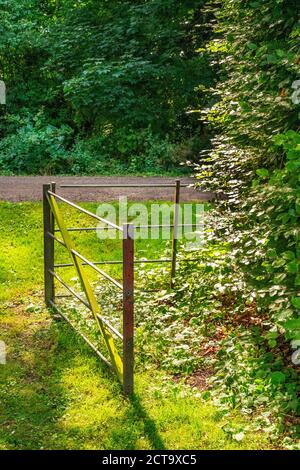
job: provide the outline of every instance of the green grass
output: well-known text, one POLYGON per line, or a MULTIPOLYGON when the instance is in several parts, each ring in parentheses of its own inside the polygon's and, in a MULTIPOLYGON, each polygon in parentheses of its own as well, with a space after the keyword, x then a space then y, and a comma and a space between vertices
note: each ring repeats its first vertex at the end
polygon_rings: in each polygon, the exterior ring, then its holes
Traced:
MULTIPOLYGON (((0 203, 0 231, 1 243, 0 266, 0 340, 5 341, 7 349, 7 365, 0 365, 0 449, 242 449, 259 449, 269 447, 266 438, 260 433, 248 433, 241 443, 237 442, 225 431, 226 427, 240 429, 241 417, 224 417, 210 404, 201 399, 200 394, 178 384, 153 367, 145 371, 140 367, 136 374, 136 393, 132 399, 125 399, 118 383, 114 377, 65 323, 56 321, 42 305, 42 212, 40 203, 24 203, 20 204, 0 203)), ((84 239, 84 235, 78 235, 78 245, 83 253, 95 259, 112 259, 121 255, 120 242, 112 240, 108 243, 96 239, 95 235, 90 234, 84 239)), ((157 257, 157 252, 163 254, 165 242, 140 241, 137 246, 149 257, 157 257)), ((67 214, 71 224, 87 223, 69 209, 67 214)), ((116 276, 120 275, 120 268, 112 267, 111 272, 116 276)), ((62 251, 59 259, 68 261, 62 251)), ((86 204, 91 209, 95 209, 94 204, 86 204)))
MULTIPOLYGON (((61 173, 54 176, 75 177, 73 176, 85 177, 83 176, 92 177, 96 176, 99 177, 105 176, 126 177, 171 177, 187 177, 191 176, 191 168, 184 166, 179 166, 168 169, 156 168, 158 169, 153 168, 152 170, 148 169, 140 170, 135 170, 131 168, 128 168, 128 165, 122 164, 119 162, 114 162, 117 164, 113 166, 113 162, 110 162, 109 168, 104 168, 94 173, 81 171, 79 174, 61 173)), ((18 173, 14 173, 8 170, 4 171, 0 171, 0 176, 37 176, 37 173, 31 174, 24 172, 18 173)))
MULTIPOLYGON (((4 301, 20 295, 26 294, 30 291, 40 290, 43 280, 43 243, 42 220, 42 207, 40 203, 21 203, 15 204, 2 202, 0 205, 1 217, 0 221, 1 241, 0 264, 0 300, 4 301)), ((73 232, 72 236, 75 241, 77 249, 85 256, 92 260, 122 260, 122 246, 120 240, 100 240, 95 236, 95 232, 73 232)), ((136 240, 136 255, 140 257, 155 258, 165 256, 169 251, 165 248, 171 244, 165 240, 136 240)), ((69 207, 64 206, 64 216, 68 226, 96 226, 97 222, 69 207)), ((56 262, 69 263, 70 259, 64 248, 56 243, 56 262)), ((121 267, 117 265, 105 267, 109 273, 119 278, 121 274, 121 267)), ((81 205, 96 213, 97 204, 87 203, 81 205)), ((74 270, 67 270, 63 273, 67 279, 74 274, 74 270)), ((91 279, 97 279, 93 271, 89 271, 91 279)))

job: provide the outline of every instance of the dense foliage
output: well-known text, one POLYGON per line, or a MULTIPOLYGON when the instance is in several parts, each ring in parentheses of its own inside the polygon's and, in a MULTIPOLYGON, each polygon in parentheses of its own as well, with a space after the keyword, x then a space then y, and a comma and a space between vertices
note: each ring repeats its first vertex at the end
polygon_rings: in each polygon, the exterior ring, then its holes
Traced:
POLYGON ((12 1, 0 0, 0 8, 2 17, 0 55, 0 76, 6 83, 8 92, 6 109, 1 108, 0 133, 0 171, 10 173, 72 173, 155 172, 171 170, 187 159, 193 159, 199 150, 207 144, 207 135, 194 114, 187 112, 206 103, 205 88, 212 83, 212 68, 209 61, 209 52, 202 47, 210 36, 209 18, 211 14, 203 10, 204 0, 180 1, 176 0, 120 1, 52 1, 30 0, 12 1))
POLYGON ((300 141, 299 128, 299 77, 300 61, 299 38, 299 2, 291 0, 244 1, 238 0, 224 0, 222 10, 217 12, 216 38, 210 45, 222 64, 219 83, 214 93, 216 101, 214 106, 202 112, 207 123, 215 129, 213 149, 203 154, 205 162, 198 165, 200 186, 227 192, 228 199, 220 205, 216 220, 215 239, 231 246, 224 260, 223 275, 216 277, 216 296, 222 291, 235 315, 239 312, 240 326, 223 341, 222 359, 217 367, 224 383, 218 382, 226 394, 220 400, 231 401, 232 406, 248 407, 247 403, 252 402, 252 408, 258 408, 263 404, 271 403, 284 424, 297 431, 295 415, 299 415, 299 395, 300 387, 296 353, 290 358, 300 339, 300 294, 300 255, 299 232, 300 223, 299 196, 300 141), (269 386, 263 385, 264 379, 271 381, 269 386))

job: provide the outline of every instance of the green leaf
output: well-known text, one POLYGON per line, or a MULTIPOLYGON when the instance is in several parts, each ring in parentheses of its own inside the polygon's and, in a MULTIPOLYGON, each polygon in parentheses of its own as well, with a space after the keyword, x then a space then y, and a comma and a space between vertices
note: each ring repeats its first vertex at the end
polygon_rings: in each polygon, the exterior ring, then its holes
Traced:
POLYGON ((267 169, 263 168, 259 169, 257 169, 256 172, 257 175, 262 178, 267 178, 269 175, 269 171, 267 169))
POLYGON ((296 286, 300 285, 300 275, 297 275, 295 279, 295 284, 296 286))
POLYGON ((257 49, 257 45, 255 43, 249 42, 248 44, 247 42, 247 47, 251 50, 255 50, 257 49))
POLYGON ((300 329, 300 318, 296 319, 292 319, 287 321, 284 325, 284 327, 288 330, 293 330, 300 329))
POLYGON ((292 297, 291 301, 293 306, 297 308, 298 309, 300 309, 300 297, 292 297))
POLYGON ((206 401, 210 399, 211 395, 212 394, 208 391, 204 391, 202 394, 202 399, 206 401))
POLYGON ((286 379, 285 373, 278 371, 271 373, 271 382, 276 385, 279 384, 284 383, 286 379))
POLYGON ((287 264, 287 271, 290 273, 297 273, 298 269, 298 263, 295 261, 293 261, 287 264))
POLYGON ((269 340, 268 343, 269 347, 271 348, 275 348, 277 344, 277 342, 274 338, 273 340, 269 340))
POLYGON ((293 260, 295 259, 295 255, 294 252, 290 251, 285 251, 283 254, 283 256, 284 258, 289 260, 293 260))

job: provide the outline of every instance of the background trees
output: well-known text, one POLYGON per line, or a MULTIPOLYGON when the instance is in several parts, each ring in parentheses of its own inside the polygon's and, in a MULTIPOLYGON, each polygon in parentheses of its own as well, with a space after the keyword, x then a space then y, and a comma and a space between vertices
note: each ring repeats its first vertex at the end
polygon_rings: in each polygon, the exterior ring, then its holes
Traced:
POLYGON ((8 101, 6 114, 2 110, 1 126, 0 163, 4 171, 35 173, 42 172, 84 172, 123 171, 129 166, 132 171, 158 171, 176 166, 188 157, 193 158, 199 148, 206 144, 207 138, 194 114, 186 114, 189 110, 199 107, 207 100, 203 90, 212 82, 212 71, 204 45, 210 34, 209 13, 204 12, 205 1, 150 0, 146 1, 53 1, 25 0, 18 2, 7 2, 2 0, 0 4, 4 17, 0 55, 1 70, 8 87, 8 101))

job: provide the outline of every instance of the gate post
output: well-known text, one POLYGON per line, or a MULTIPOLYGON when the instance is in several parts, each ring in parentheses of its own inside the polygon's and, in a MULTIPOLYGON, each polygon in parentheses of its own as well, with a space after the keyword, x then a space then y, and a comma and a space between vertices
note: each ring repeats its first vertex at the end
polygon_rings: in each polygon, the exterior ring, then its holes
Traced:
POLYGON ((123 384, 124 392, 127 396, 133 394, 134 384, 134 226, 131 224, 123 224, 123 384))
POLYGON ((172 248, 172 254, 171 275, 171 288, 173 287, 176 270, 177 249, 178 227, 179 208, 180 198, 180 182, 179 178, 176 182, 174 200, 174 214, 173 227, 172 248))
POLYGON ((55 191, 55 182, 50 184, 43 184, 43 214, 44 236, 44 297, 47 307, 52 307, 51 302, 54 302, 54 279, 52 275, 48 270, 54 270, 54 240, 47 234, 50 233, 54 235, 54 218, 49 204, 48 197, 48 191, 50 190, 55 191))

